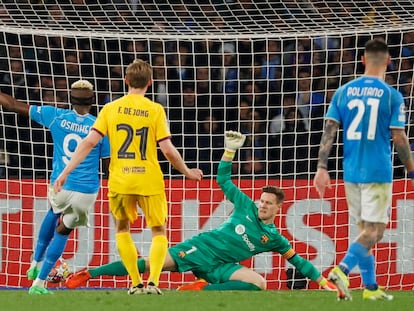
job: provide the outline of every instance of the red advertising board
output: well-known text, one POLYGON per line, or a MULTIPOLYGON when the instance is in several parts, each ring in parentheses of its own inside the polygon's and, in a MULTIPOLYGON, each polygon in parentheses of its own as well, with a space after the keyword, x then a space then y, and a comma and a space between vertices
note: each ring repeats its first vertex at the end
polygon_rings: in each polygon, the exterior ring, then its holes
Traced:
MULTIPOLYGON (((297 252, 315 264, 324 275, 344 256, 349 243, 352 239, 342 182, 338 181, 327 194, 326 199, 320 201, 309 180, 286 180, 281 182, 274 180, 240 180, 235 182, 250 196, 255 199, 259 198, 262 185, 273 184, 282 187, 287 195, 280 214, 276 219, 275 223, 280 230, 292 243, 297 252)), ((0 287, 25 287, 31 285, 24 275, 29 263, 36 237, 34 227, 39 225, 35 215, 39 198, 44 211, 46 206, 47 187, 44 180, 0 180, 1 241, 1 256, 0 287)), ((376 247, 374 251, 377 261, 378 283, 392 289, 412 289, 414 282, 413 243, 413 216, 414 195, 407 192, 407 181, 402 180, 394 182, 394 193, 390 221, 387 230, 388 234, 376 247)), ((200 231, 206 230, 207 224, 215 219, 217 211, 223 207, 224 196, 214 180, 207 179, 199 183, 179 179, 165 180, 170 211, 168 226, 168 235, 171 246, 181 241, 195 230, 187 232, 189 221, 193 223, 191 228, 200 231), (188 217, 189 212, 197 216, 195 225, 193 217, 188 217)), ((93 249, 88 256, 87 265, 93 267, 109 262, 114 250, 108 241, 113 240, 113 233, 110 229, 112 221, 106 199, 106 187, 103 186, 92 214, 94 226, 87 230, 93 230, 93 249)), ((242 264, 254 268, 268 279, 268 289, 286 289, 286 263, 279 254, 270 254, 270 260, 265 261, 266 269, 262 266, 261 261, 248 260, 242 264)), ((178 283, 195 279, 191 274, 163 273, 161 280, 160 287, 174 288, 178 283)), ((113 278, 104 278, 99 280, 89 282, 89 286, 110 287, 127 287, 127 278, 119 278, 115 283, 113 278)), ((73 231, 63 257, 69 259, 83 247, 77 240, 77 231, 73 231)), ((132 228, 133 232, 139 234, 145 225, 145 221, 140 217, 132 228)), ((351 275, 351 287, 361 287, 361 281, 357 273, 351 275)), ((309 288, 316 288, 316 284, 309 284, 309 288)))

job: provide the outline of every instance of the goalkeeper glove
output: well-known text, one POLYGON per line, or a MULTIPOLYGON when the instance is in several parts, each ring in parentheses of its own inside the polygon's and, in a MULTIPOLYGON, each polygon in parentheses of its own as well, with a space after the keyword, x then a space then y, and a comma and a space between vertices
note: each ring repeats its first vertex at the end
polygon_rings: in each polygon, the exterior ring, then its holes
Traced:
POLYGON ((235 131, 226 131, 225 134, 225 138, 224 142, 225 148, 225 155, 228 157, 233 158, 235 153, 239 148, 243 146, 244 142, 245 142, 246 136, 239 132, 235 131))

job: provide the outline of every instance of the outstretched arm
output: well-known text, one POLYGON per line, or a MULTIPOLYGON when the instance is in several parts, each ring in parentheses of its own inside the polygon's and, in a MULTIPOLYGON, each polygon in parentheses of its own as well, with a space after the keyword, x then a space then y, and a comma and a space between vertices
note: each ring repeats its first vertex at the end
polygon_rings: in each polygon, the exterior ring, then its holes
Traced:
POLYGON ((15 112, 22 115, 29 116, 29 111, 30 107, 31 106, 17 100, 9 95, 4 93, 0 93, 0 105, 1 105, 6 109, 10 111, 15 112))
POLYGON ((159 142, 160 149, 164 155, 171 164, 172 166, 189 179, 200 181, 203 176, 202 170, 196 168, 190 169, 186 164, 178 151, 173 144, 170 139, 165 139, 159 142))
POLYGON ((313 264, 299 255, 292 249, 287 252, 282 256, 287 259, 291 264, 295 266, 297 270, 301 272, 302 275, 318 283, 323 289, 330 291, 337 291, 336 286, 329 281, 324 277, 321 274, 313 264))
MULTIPOLYGON (((225 144, 225 149, 218 167, 216 180, 218 184, 228 199, 233 203, 247 201, 247 200, 251 201, 251 199, 238 188, 232 181, 231 177, 232 165, 232 161, 238 149, 242 147, 245 141, 246 137, 242 134, 238 132, 232 131, 226 131, 224 140, 225 144)), ((235 209, 238 206, 246 207, 246 204, 235 204, 235 209)))
POLYGON ((232 162, 233 159, 237 150, 242 147, 246 139, 246 136, 239 132, 233 131, 226 131, 225 134, 225 149, 222 157, 221 160, 227 162, 232 162))
POLYGON ((318 192, 321 198, 322 196, 323 198, 326 187, 330 188, 330 178, 327 170, 328 164, 329 155, 336 137, 337 132, 339 125, 337 122, 328 119, 326 122, 324 131, 322 135, 319 151, 318 158, 317 170, 316 174, 314 178, 314 185, 318 192))

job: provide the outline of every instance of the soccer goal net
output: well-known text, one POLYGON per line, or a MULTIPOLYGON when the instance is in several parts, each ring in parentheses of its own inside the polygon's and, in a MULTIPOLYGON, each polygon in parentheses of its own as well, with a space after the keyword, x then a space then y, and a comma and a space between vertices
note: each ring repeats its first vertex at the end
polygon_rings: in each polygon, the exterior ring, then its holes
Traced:
MULTIPOLYGON (((411 138, 414 44, 414 4, 409 1, 264 1, 260 0, 122 1, 10 1, 0 3, 0 90, 30 105, 52 105, 70 109, 68 93, 71 83, 79 79, 89 80, 94 86, 97 100, 92 113, 96 115, 104 105, 126 93, 124 78, 126 66, 136 58, 144 59, 153 66, 153 82, 147 96, 165 107, 173 136, 172 140, 190 167, 201 167, 206 177, 199 183, 186 181, 160 155, 169 206, 168 237, 171 246, 200 232, 212 229, 224 221, 233 209, 215 182, 216 169, 223 150, 223 130, 239 130, 248 136, 234 163, 233 170, 234 182, 256 201, 263 185, 271 184, 282 187, 286 194, 286 200, 274 224, 289 239, 297 252, 310 261, 325 275, 344 255, 349 243, 356 237, 357 228, 349 218, 343 190, 341 134, 337 140, 328 165, 334 185, 323 200, 319 199, 312 185, 325 112, 335 89, 364 71, 360 59, 365 42, 375 37, 382 37, 389 43, 392 60, 385 80, 402 92, 406 103, 408 122, 407 131, 411 138)), ((53 144, 49 130, 25 117, 0 108, 0 287, 25 287, 30 284, 25 275, 29 265, 41 222, 48 209, 47 188, 52 167, 53 144)), ((392 289, 412 289, 414 282, 413 192, 400 161, 395 156, 393 197, 389 224, 383 239, 374 249, 379 283, 392 289)), ((98 200, 90 216, 90 228, 78 228, 72 234, 63 256, 72 271, 98 266, 119 259, 115 244, 115 233, 108 206, 106 181, 103 180, 98 200)), ((260 273, 268 280, 268 289, 285 289, 292 286, 291 267, 276 253, 262 253, 241 263, 260 273)), ((151 235, 142 216, 132 226, 133 237, 142 256, 148 255, 151 235)), ((164 288, 176 288, 179 284, 194 280, 193 274, 163 273, 160 285, 164 288)), ((128 286, 128 278, 111 276, 91 280, 87 286, 123 288, 128 286)), ((356 269, 351 275, 351 286, 356 289, 362 285, 356 269)), ((297 287, 316 288, 315 284, 305 283, 297 287)))

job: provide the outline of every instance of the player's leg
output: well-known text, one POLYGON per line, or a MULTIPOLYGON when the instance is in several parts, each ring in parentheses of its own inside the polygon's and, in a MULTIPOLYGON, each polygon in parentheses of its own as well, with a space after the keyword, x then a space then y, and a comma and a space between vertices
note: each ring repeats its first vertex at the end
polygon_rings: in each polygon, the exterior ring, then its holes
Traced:
POLYGON ((201 290, 219 291, 230 290, 235 290, 252 291, 265 290, 266 286, 265 280, 260 280, 259 275, 255 272, 245 267, 243 267, 242 270, 249 270, 251 271, 241 271, 243 275, 237 275, 232 279, 222 283, 212 284, 208 284, 201 290), (264 283, 263 287, 256 285, 258 283, 264 283))
POLYGON ((158 195, 148 196, 138 196, 138 203, 146 218, 147 225, 151 228, 152 238, 149 254, 149 265, 151 267, 147 285, 147 293, 162 294, 158 287, 160 275, 164 265, 167 253, 168 245, 168 240, 166 236, 166 230, 165 225, 166 223, 168 210, 166 197, 164 192, 158 195))
POLYGON ((57 227, 52 240, 46 252, 46 256, 39 274, 33 282, 29 290, 29 294, 45 294, 49 293, 45 287, 45 283, 48 276, 51 271, 55 265, 57 260, 60 258, 64 250, 70 233, 74 229, 67 228, 62 221, 57 227))
POLYGON ((45 259, 39 274, 29 290, 29 294, 46 294, 45 283, 48 276, 63 252, 70 234, 74 228, 81 226, 86 226, 88 223, 88 212, 94 205, 97 194, 87 194, 64 190, 52 197, 51 204, 52 204, 54 213, 62 213, 62 218, 54 233, 53 237, 46 251, 45 259))
MULTIPOLYGON (((370 250, 366 256, 360 258, 359 263, 358 263, 363 283, 365 288, 363 292, 363 299, 376 300, 392 300, 394 296, 386 294, 382 289, 380 289, 376 280, 376 265, 375 258, 370 248, 370 250)), ((361 244, 369 246, 373 238, 378 242, 381 238, 385 229, 386 225, 382 223, 376 223, 364 222, 364 229, 359 237, 361 244), (362 237, 363 232, 366 236, 362 237), (368 236, 369 241, 366 240, 368 236)))
POLYGON ((122 261, 131 279, 132 286, 128 292, 130 294, 141 294, 145 293, 142 279, 137 266, 137 251, 134 242, 130 233, 130 223, 135 221, 138 217, 136 206, 136 196, 132 195, 122 195, 109 192, 108 195, 111 212, 113 216, 115 224, 116 236, 115 235, 117 248, 122 261))
MULTIPOLYGON (((349 292, 349 283, 348 274, 358 263, 360 258, 366 254, 367 250, 365 247, 356 241, 354 241, 349 247, 346 254, 339 264, 331 270, 328 276, 328 279, 334 282, 337 287, 342 291, 346 293, 345 299, 352 299, 349 292)), ((345 183, 345 190, 349 213, 351 217, 355 219, 357 223, 361 223, 362 195, 360 185, 355 183, 345 183)))
POLYGON ((388 219, 388 212, 391 202, 392 191, 391 184, 387 183, 376 183, 359 185, 347 183, 345 184, 350 215, 357 220, 360 229, 360 233, 354 242, 350 245, 346 254, 338 266, 331 271, 330 276, 340 288, 343 285, 349 286, 348 275, 357 264, 362 265, 361 274, 364 284, 368 283, 368 288, 364 292, 367 296, 373 292, 379 296, 384 297, 383 292, 378 292, 378 286, 375 279, 375 260, 371 252, 372 247, 382 238, 388 219))
POLYGON ((192 290, 190 291, 203 290, 221 291, 230 290, 243 290, 254 291, 266 289, 266 280, 259 274, 250 269, 238 264, 219 264, 221 265, 212 266, 209 272, 194 271, 194 274, 199 278, 195 282, 181 286, 176 290, 185 291, 192 290))
MULTIPOLYGON (((66 281, 66 286, 71 289, 74 289, 81 286, 85 285, 88 280, 102 276, 127 276, 128 272, 125 267, 122 261, 115 261, 110 263, 93 268, 88 269, 84 269, 75 273, 68 277, 66 281)), ((147 258, 139 258, 136 262, 140 273, 149 272, 149 266, 147 258)))
MULTIPOLYGON (((110 276, 127 276, 128 272, 125 267, 122 261, 116 261, 95 268, 85 269, 77 272, 73 274, 67 279, 66 283, 67 287, 73 289, 85 285, 88 280, 94 278, 105 275, 110 276)), ((168 252, 165 259, 164 265, 162 269, 164 271, 177 271, 177 266, 174 260, 168 252)), ((138 268, 140 273, 149 272, 150 270, 149 258, 139 258, 137 261, 138 268)))
POLYGON ((392 189, 392 185, 389 183, 384 183, 380 184, 368 184, 363 186, 363 198, 367 200, 363 206, 362 213, 363 225, 361 233, 358 237, 358 241, 363 245, 369 249, 369 251, 366 256, 362 257, 359 262, 359 266, 363 283, 365 287, 363 294, 363 299, 378 300, 389 300, 393 299, 393 296, 387 294, 379 288, 376 279, 376 267, 375 258, 371 252, 372 247, 382 239, 388 221, 389 209, 391 205, 392 189))
MULTIPOLYGON (((227 285, 227 287, 231 287, 238 288, 242 290, 266 290, 266 281, 264 277, 256 272, 243 266, 239 270, 234 271, 230 277, 228 282, 223 283, 223 285, 227 285)), ((212 290, 216 284, 211 284, 204 289, 206 290, 212 290)))
POLYGON ((61 214, 54 214, 52 208, 50 208, 42 222, 41 226, 39 231, 38 238, 30 267, 27 271, 26 274, 29 280, 34 280, 38 276, 40 269, 40 264, 44 257, 47 248, 52 238, 57 225, 57 222, 61 214))

